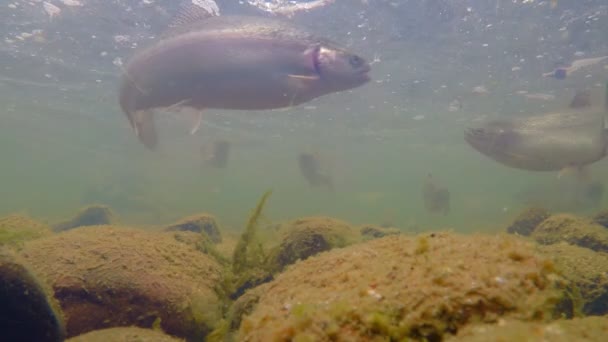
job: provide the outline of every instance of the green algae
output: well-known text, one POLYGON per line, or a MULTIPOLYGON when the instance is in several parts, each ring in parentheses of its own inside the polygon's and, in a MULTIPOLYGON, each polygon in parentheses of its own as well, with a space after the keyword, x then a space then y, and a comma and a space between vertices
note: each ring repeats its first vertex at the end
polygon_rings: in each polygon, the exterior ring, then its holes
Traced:
POLYGON ((268 199, 273 192, 269 190, 262 195, 248 221, 245 229, 234 251, 232 269, 235 274, 239 274, 253 268, 264 268, 266 257, 261 244, 257 241, 256 236, 261 215, 268 199))

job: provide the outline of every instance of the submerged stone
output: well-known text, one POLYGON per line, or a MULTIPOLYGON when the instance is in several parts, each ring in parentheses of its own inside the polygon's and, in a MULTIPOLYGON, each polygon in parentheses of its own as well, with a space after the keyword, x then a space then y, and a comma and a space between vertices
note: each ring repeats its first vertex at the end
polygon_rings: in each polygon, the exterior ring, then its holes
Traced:
POLYGON ((524 236, 529 236, 534 230, 538 225, 550 216, 549 212, 546 209, 537 207, 532 207, 526 209, 518 215, 512 223, 507 228, 507 232, 512 234, 516 234, 524 236))
POLYGON ((53 225, 53 231, 64 231, 79 227, 85 226, 108 225, 114 223, 115 220, 115 216, 109 207, 104 205, 92 205, 81 209, 72 219, 53 225))
POLYGON ((39 341, 58 342, 63 341, 64 334, 60 316, 54 308, 42 285, 38 281, 25 267, 11 256, 0 251, 0 324, 1 340, 5 341, 20 342, 39 341))
POLYGON ((5 245, 15 247, 20 247, 24 241, 35 239, 53 234, 50 227, 45 224, 41 223, 23 215, 13 214, 0 218, 0 246, 5 245))
POLYGON ((112 327, 132 325, 147 328, 159 323, 161 328, 169 334, 194 340, 202 340, 221 318, 223 303, 218 291, 222 277, 221 266, 212 258, 188 244, 176 241, 170 234, 144 231, 129 228, 110 226, 95 226, 79 228, 27 243, 20 253, 36 274, 50 285, 65 314, 67 335, 71 337, 90 331, 112 327))
POLYGON ((177 222, 172 224, 165 228, 165 231, 188 231, 200 233, 205 233, 210 238, 213 243, 222 243, 222 238, 219 226, 215 217, 209 214, 205 213, 191 216, 182 219, 177 222))
POLYGON ((93 331, 67 340, 66 342, 175 342, 184 341, 184 340, 169 336, 159 331, 134 327, 119 327, 93 331))
POLYGON ((270 253, 270 257, 271 269, 275 271, 281 271, 287 266, 294 263, 298 260, 304 260, 313 255, 336 248, 344 247, 353 243, 358 242, 360 238, 358 233, 345 222, 327 217, 307 217, 290 222, 280 229, 279 233, 281 236, 279 245, 272 249, 270 253))
POLYGON ((579 313, 587 315, 603 315, 608 314, 608 254, 600 252, 595 252, 589 249, 565 243, 559 243, 551 245, 539 247, 541 252, 554 260, 556 267, 568 282, 568 286, 572 303, 579 313))
POLYGON ((391 236, 335 250, 312 257, 289 268, 272 282, 254 289, 259 298, 251 314, 242 319, 238 339, 250 341, 291 340, 325 341, 347 336, 353 340, 416 340, 439 341, 471 322, 495 322, 502 317, 536 320, 551 318, 555 315, 556 302, 562 298, 561 282, 550 261, 536 253, 533 244, 525 240, 509 236, 463 236, 454 234, 441 233, 416 237, 391 236))
POLYGON ((397 235, 401 233, 399 229, 392 227, 386 227, 371 225, 365 225, 360 228, 360 232, 363 239, 366 240, 379 238, 391 235, 397 235))
POLYGON ((554 244, 562 241, 590 249, 595 251, 608 252, 608 230, 602 226, 588 219, 568 214, 558 214, 550 217, 542 222, 533 232, 532 237, 538 242, 542 244, 554 244))
POLYGON ((604 317, 586 317, 584 318, 577 318, 570 320, 559 320, 547 323, 535 322, 525 322, 512 320, 506 321, 502 321, 497 324, 478 324, 467 327, 457 334, 457 336, 446 339, 446 342, 477 342, 500 341, 517 341, 540 342, 546 341, 557 342, 604 342, 608 333, 608 320, 604 317))

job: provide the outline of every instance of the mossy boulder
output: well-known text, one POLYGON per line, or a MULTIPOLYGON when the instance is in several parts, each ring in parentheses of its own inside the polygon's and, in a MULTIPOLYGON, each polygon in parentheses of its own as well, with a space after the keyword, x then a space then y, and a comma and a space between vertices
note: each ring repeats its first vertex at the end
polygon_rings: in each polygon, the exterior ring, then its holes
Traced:
POLYGON ((466 236, 444 233, 435 233, 416 237, 391 236, 335 250, 312 257, 289 268, 274 280, 255 289, 260 298, 251 314, 243 319, 239 331, 239 340, 250 341, 296 340, 309 341, 323 341, 344 338, 367 341, 412 339, 416 340, 439 341, 447 334, 454 333, 470 322, 495 322, 502 317, 533 320, 549 319, 556 315, 556 304, 563 296, 562 282, 555 272, 553 263, 535 252, 533 243, 511 236, 466 236))
POLYGON ((200 233, 205 233, 213 243, 222 243, 222 238, 219 225, 215 217, 209 214, 204 213, 187 217, 186 217, 168 226, 163 230, 168 231, 188 231, 200 233))
POLYGON ((391 235, 397 235, 401 233, 399 229, 392 227, 385 227, 373 225, 362 225, 359 230, 363 240, 375 239, 391 235))
POLYGON ((34 220, 25 215, 13 214, 0 218, 0 246, 5 245, 15 247, 20 247, 24 241, 35 239, 53 234, 50 227, 47 225, 34 220))
POLYGON ((600 252, 595 252, 589 249, 565 243, 559 243, 546 246, 540 246, 539 251, 554 260, 556 267, 569 282, 569 290, 572 301, 580 313, 587 315, 603 315, 608 314, 608 254, 600 252))
POLYGON ((116 222, 115 215, 109 207, 104 205, 92 205, 81 209, 72 219, 53 225, 53 230, 59 232, 85 226, 109 225, 116 222))
POLYGON ((607 210, 603 210, 598 213, 593 217, 593 221, 598 224, 603 226, 604 227, 608 228, 608 208, 607 210))
POLYGON ((549 212, 546 209, 538 207, 531 207, 521 212, 507 228, 507 232, 512 234, 516 234, 524 236, 528 236, 531 235, 535 228, 542 222, 550 216, 549 212))
POLYGON ((604 342, 608 333, 608 319, 605 317, 587 317, 583 318, 577 318, 570 320, 559 320, 547 323, 535 322, 526 322, 511 320, 505 321, 501 321, 497 324, 478 324, 467 327, 457 334, 459 335, 446 339, 446 342, 500 342, 511 341, 544 342, 548 341, 555 342, 604 342))
POLYGON ((587 218, 583 218, 568 214, 557 214, 550 217, 542 222, 534 231, 531 236, 538 242, 542 244, 552 244, 564 241, 576 245, 596 251, 608 252, 608 230, 600 225, 587 218))
POLYGON ((67 340, 66 342, 177 342, 184 341, 183 339, 179 339, 154 330, 135 327, 119 327, 93 331, 67 340))
POLYGON ((271 250, 269 259, 270 265, 270 269, 276 272, 282 271, 285 267, 294 263, 299 260, 304 260, 316 254, 336 248, 344 247, 354 243, 360 241, 360 236, 358 232, 352 228, 348 223, 335 219, 327 217, 307 217, 297 219, 282 226, 279 231, 279 244, 271 250))
POLYGON ((26 267, 19 262, 10 254, 4 251, 0 251, 0 331, 2 335, 1 340, 6 341, 41 341, 58 342, 63 341, 64 333, 62 324, 61 315, 52 304, 52 296, 48 296, 44 286, 30 273, 26 267))
POLYGON ((70 230, 56 235, 26 243, 21 252, 22 256, 36 274, 53 288, 55 297, 60 303, 66 318, 66 327, 68 338, 90 331, 112 327, 133 325, 149 329, 156 321, 169 334, 194 340, 202 340, 222 316, 223 304, 220 291, 222 278, 221 266, 211 257, 202 253, 191 245, 177 241, 169 234, 157 232, 148 232, 130 228, 111 226, 94 226, 70 230))

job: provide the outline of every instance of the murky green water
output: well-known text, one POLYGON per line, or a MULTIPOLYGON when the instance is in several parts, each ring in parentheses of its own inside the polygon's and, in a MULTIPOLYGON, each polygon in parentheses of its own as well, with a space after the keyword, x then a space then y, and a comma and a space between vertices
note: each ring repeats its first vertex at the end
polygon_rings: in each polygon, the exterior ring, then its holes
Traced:
MULTIPOLYGON (((16 1, 17 7, 0 9, 0 17, 4 18, 0 76, 0 214, 23 212, 53 222, 71 215, 81 206, 100 201, 115 209, 124 223, 158 225, 198 211, 214 212, 226 226, 239 230, 256 200, 267 189, 275 190, 266 214, 274 220, 313 215, 329 215, 355 223, 392 224, 406 230, 452 228, 458 231, 499 230, 526 204, 514 196, 530 186, 560 186, 556 173, 534 173, 506 168, 478 154, 463 141, 463 128, 482 117, 535 114, 564 107, 577 88, 592 87, 599 92, 608 72, 602 64, 562 81, 540 77, 558 62, 608 54, 605 37, 608 8, 600 1, 559 1, 556 10, 545 4, 487 4, 481 1, 371 1, 343 2, 309 13, 291 19, 346 45, 370 59, 379 57, 372 70, 373 82, 352 91, 330 95, 290 110, 266 112, 206 111, 202 129, 195 136, 188 136, 188 120, 169 114, 160 119, 161 149, 157 152, 146 151, 136 139, 116 102, 120 71, 112 62, 118 57, 125 61, 134 51, 129 44, 117 43, 115 35, 130 35, 140 46, 150 41, 141 38, 161 31, 174 6, 163 0, 147 6, 137 1, 83 1, 84 6, 69 8, 57 2, 63 13, 50 20, 38 4, 16 1), (334 179, 335 192, 309 187, 298 171, 297 154, 306 151, 318 152, 334 179), (430 215, 423 208, 421 187, 429 171, 451 192, 451 210, 447 216, 430 215), (205 167, 199 149, 220 137, 234 143, 227 169, 205 167), (552 94, 556 99, 546 101, 525 99, 518 91, 552 94), (45 40, 16 39, 17 34, 41 29, 45 40), (114 19, 111 9, 130 5, 133 11, 114 19), (472 89, 481 85, 488 91, 477 95, 472 89), (463 108, 447 110, 455 99, 463 108)), ((604 160, 591 167, 593 179, 604 183, 606 164, 604 160)), ((566 205, 563 210, 593 213, 597 208, 586 205, 566 205)), ((242 7, 226 1, 227 12, 244 11, 242 7)), ((548 202, 556 193, 547 191, 548 202)))

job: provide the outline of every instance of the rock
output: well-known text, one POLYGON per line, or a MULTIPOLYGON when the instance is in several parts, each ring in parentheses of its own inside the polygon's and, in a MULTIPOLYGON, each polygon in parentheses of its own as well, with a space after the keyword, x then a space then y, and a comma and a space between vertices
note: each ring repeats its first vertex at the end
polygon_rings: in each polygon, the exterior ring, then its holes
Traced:
POLYGON ((597 251, 608 252, 608 230, 590 220, 572 215, 568 214, 558 214, 550 217, 542 222, 533 232, 532 237, 538 242, 542 244, 552 244, 564 241, 576 245, 597 251))
POLYGON ((391 235, 397 235, 401 233, 399 229, 392 227, 384 227, 372 225, 365 225, 360 228, 360 233, 363 239, 367 240, 379 238, 391 235))
POLYGON ((78 228, 49 237, 26 243, 20 254, 38 276, 52 286, 56 298, 60 303, 66 318, 66 327, 68 338, 90 331, 112 327, 132 325, 149 328, 159 319, 161 328, 169 334, 195 340, 202 340, 221 317, 223 304, 218 293, 222 276, 221 267, 216 261, 188 244, 176 241, 170 234, 144 231, 116 226, 94 226, 83 228, 78 228))
POLYGON ((546 319, 562 313, 555 312, 556 304, 564 295, 560 277, 555 274, 552 262, 538 255, 532 243, 513 236, 465 236, 443 233, 434 233, 417 237, 391 236, 327 252, 307 259, 289 268, 273 281, 254 290, 260 297, 251 314, 243 319, 239 331, 239 341, 297 340, 326 341, 347 336, 352 340, 416 340, 439 341, 447 334, 456 332, 470 322, 496 322, 500 317, 522 319, 546 319))
POLYGON ((53 230, 59 232, 69 230, 74 228, 86 226, 107 225, 114 223, 115 219, 115 216, 109 207, 104 205, 92 205, 82 209, 71 219, 67 221, 56 224, 53 226, 53 230))
POLYGON ((550 216, 549 212, 546 209, 537 207, 532 207, 525 210, 519 214, 507 229, 508 233, 521 235, 523 236, 527 236, 531 235, 535 228, 542 222, 550 216))
POLYGON ((573 304, 579 307, 583 314, 588 315, 603 315, 608 314, 608 254, 599 252, 595 252, 589 249, 564 243, 555 244, 540 247, 541 252, 554 260, 557 268, 570 284, 569 292, 571 293, 573 304))
POLYGON ((41 341, 58 342, 63 341, 64 334, 60 315, 53 306, 43 287, 38 281, 25 267, 9 254, 0 251, 0 304, 0 331, 2 335, 1 340, 18 342, 41 341))
POLYGON ((608 320, 604 317, 586 317, 584 318, 577 318, 570 320, 559 320, 547 323, 513 321, 501 321, 497 324, 487 325, 472 325, 459 332, 457 336, 446 339, 446 342, 495 342, 512 341, 543 342, 547 341, 556 342, 604 342, 608 333, 608 320))
POLYGON ((67 340, 66 342, 179 342, 183 340, 165 334, 161 332, 149 329, 144 329, 136 327, 119 327, 93 331, 67 340))
POLYGON ((163 230, 168 231, 190 231, 199 233, 204 232, 210 238, 213 243, 221 243, 222 239, 218 223, 214 216, 205 213, 187 217, 182 219, 177 222, 170 225, 163 230))
POLYGON ((21 246, 25 241, 47 236, 52 234, 50 227, 42 223, 36 221, 26 216, 25 216, 15 214, 0 218, 0 246, 5 245, 15 247, 21 246))
POLYGON ((344 247, 360 240, 359 234, 346 223, 342 221, 327 217, 308 217, 298 219, 283 226, 280 230, 280 243, 271 250, 270 257, 271 269, 275 271, 281 271, 287 266, 294 263, 298 260, 304 260, 313 255, 339 247, 344 247))
POLYGON ((604 227, 608 228, 608 210, 604 210, 600 212, 593 217, 593 221, 598 224, 603 226, 604 227))

